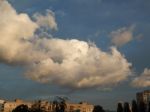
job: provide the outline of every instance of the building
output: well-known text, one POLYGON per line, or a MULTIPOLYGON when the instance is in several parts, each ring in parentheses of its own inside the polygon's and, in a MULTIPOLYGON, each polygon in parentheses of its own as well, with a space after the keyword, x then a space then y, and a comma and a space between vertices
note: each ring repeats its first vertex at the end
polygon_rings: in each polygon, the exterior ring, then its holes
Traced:
POLYGON ((4 100, 0 100, 0 104, 3 104, 4 102, 4 100))
POLYGON ((0 112, 1 112, 4 101, 5 100, 0 100, 0 112))
POLYGON ((32 105, 31 107, 33 110, 39 108, 42 110, 44 110, 46 112, 53 112, 52 103, 51 103, 47 101, 43 101, 39 100, 40 101, 35 101, 32 105))
POLYGON ((140 102, 144 102, 147 106, 150 101, 150 90, 145 90, 145 91, 137 93, 136 96, 138 105, 140 102))
POLYGON ((23 100, 17 99, 14 101, 4 101, 1 108, 1 112, 12 112, 12 110, 16 108, 18 106, 22 104, 26 105, 30 108, 32 105, 32 103, 30 102, 24 102, 23 100))
POLYGON ((67 108, 66 106, 66 112, 92 112, 94 108, 94 106, 85 102, 83 102, 76 104, 70 103, 66 103, 67 108))

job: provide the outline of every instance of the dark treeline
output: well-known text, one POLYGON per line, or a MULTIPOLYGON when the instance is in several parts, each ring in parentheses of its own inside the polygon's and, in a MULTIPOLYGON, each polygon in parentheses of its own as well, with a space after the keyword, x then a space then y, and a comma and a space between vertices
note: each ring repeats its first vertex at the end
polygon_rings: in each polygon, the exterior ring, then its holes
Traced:
POLYGON ((130 105, 128 102, 122 103, 118 103, 117 110, 117 112, 150 112, 150 102, 147 104, 143 102, 139 102, 138 104, 135 100, 133 100, 131 106, 130 105))
MULTIPOLYGON (((39 101, 35 102, 30 108, 26 105, 23 104, 16 107, 12 112, 50 112, 51 110, 49 106, 48 107, 49 103, 50 102, 45 102, 43 106, 41 99, 40 101, 39 99, 39 101)), ((56 112, 65 112, 66 106, 66 102, 67 98, 63 97, 65 98, 57 97, 57 99, 53 101, 52 106, 53 111, 56 112)))
POLYGON ((94 112, 105 112, 105 111, 102 106, 98 105, 95 105, 93 111, 94 112))
MULTIPOLYGON (((136 100, 133 100, 131 104, 131 105, 127 102, 122 103, 118 103, 117 108, 117 112, 150 112, 150 102, 147 104, 146 104, 143 102, 141 102, 137 103, 136 100)), ((28 106, 23 104, 16 107, 12 112, 50 112, 44 107, 46 106, 41 106, 41 102, 39 99, 39 101, 35 103, 29 108, 28 107, 28 106)), ((62 101, 57 102, 59 101, 53 101, 53 107, 52 107, 54 111, 55 112, 66 112, 66 108, 67 108, 65 100, 60 100, 62 101)), ((94 112, 106 112, 103 108, 103 107, 99 105, 95 105, 93 111, 94 112)), ((76 110, 78 111, 73 111, 76 112, 80 112, 80 110, 76 110)))
MULTIPOLYGON (((46 105, 42 106, 44 105, 41 105, 41 101, 39 99, 39 101, 34 103, 30 108, 26 105, 22 104, 16 107, 12 112, 50 112, 50 108, 49 110, 46 105)), ((52 107, 54 111, 55 112, 65 112, 66 106, 65 102, 61 101, 63 102, 58 102, 54 101, 53 103, 53 107, 52 107)), ((48 106, 48 101, 47 104, 48 106)))
MULTIPOLYGON (((12 112, 49 112, 51 111, 47 111, 44 107, 41 107, 40 102, 41 101, 38 102, 34 104, 33 104, 31 108, 28 108, 28 106, 23 104, 16 107, 12 112)), ((57 102, 52 102, 55 104, 53 106, 54 112, 65 112, 66 106, 65 102, 61 102, 60 104, 57 102)), ((103 107, 99 105, 95 105, 97 106, 94 106, 93 112, 106 112, 103 108, 103 107)), ((80 110, 75 110, 77 111, 73 111, 76 112, 80 112, 80 110)))
MULTIPOLYGON (((68 112, 66 111, 67 109, 66 100, 68 100, 68 98, 66 97, 61 98, 63 97, 56 97, 56 98, 52 103, 52 109, 48 109, 47 107, 50 107, 46 105, 49 105, 48 102, 45 104, 43 106, 41 100, 38 101, 33 104, 30 108, 26 105, 23 104, 16 107, 12 112, 51 112, 51 110, 53 110, 53 112, 68 112)), ((99 105, 95 105, 93 111, 94 112, 106 112, 103 108, 103 107, 99 105)), ((80 110, 72 110, 72 112, 80 112, 80 110)))

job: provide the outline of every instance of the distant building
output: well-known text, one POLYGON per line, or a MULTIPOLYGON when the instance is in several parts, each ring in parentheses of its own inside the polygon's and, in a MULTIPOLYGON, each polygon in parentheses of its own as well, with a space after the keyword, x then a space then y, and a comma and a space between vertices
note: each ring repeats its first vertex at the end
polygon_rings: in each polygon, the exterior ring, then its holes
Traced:
POLYGON ((3 104, 4 102, 4 100, 0 100, 0 104, 3 104))
POLYGON ((16 108, 18 106, 22 104, 27 105, 29 107, 31 107, 32 103, 28 102, 25 102, 19 99, 14 100, 16 101, 4 101, 1 108, 1 112, 12 112, 12 110, 16 108))
POLYGON ((147 106, 150 101, 150 90, 145 90, 145 91, 137 93, 136 96, 138 105, 140 102, 144 102, 147 106))
POLYGON ((0 112, 1 112, 4 101, 5 100, 0 100, 0 112))
POLYGON ((39 108, 45 112, 53 112, 52 103, 51 103, 47 101, 43 101, 39 100, 39 101, 34 102, 31 107, 31 108, 35 109, 39 108))
POLYGON ((92 112, 94 108, 94 106, 85 102, 82 102, 78 104, 67 103, 66 106, 67 104, 66 112, 92 112))

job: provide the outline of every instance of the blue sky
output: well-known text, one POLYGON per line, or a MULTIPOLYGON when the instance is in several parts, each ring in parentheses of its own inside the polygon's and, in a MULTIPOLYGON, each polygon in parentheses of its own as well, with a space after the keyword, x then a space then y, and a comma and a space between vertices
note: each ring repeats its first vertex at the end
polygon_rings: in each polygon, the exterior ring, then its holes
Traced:
MULTIPOLYGON (((122 1, 118 0, 112 1, 114 0, 31 0, 8 0, 18 13, 27 13, 32 19, 33 17, 32 15, 38 12, 44 14, 47 9, 52 10, 55 14, 55 16, 58 28, 58 31, 49 30, 49 34, 50 33, 55 37, 63 39, 75 39, 94 42, 96 46, 100 48, 104 51, 108 51, 110 46, 115 45, 112 42, 111 32, 116 31, 122 28, 130 29, 133 25, 133 31, 128 31, 132 33, 132 39, 121 46, 117 46, 118 51, 122 53, 128 61, 128 62, 132 63, 132 69, 134 72, 135 77, 142 74, 145 68, 150 69, 150 36, 150 31, 149 33, 150 25, 150 16, 149 12, 150 8, 150 0, 128 0, 122 1)), ((12 99, 17 97, 25 99, 31 99, 50 98, 56 95, 67 95, 70 99, 74 101, 87 100, 87 101, 95 104, 99 104, 109 109, 115 109, 118 101, 130 101, 135 98, 135 93, 147 89, 149 89, 149 85, 145 87, 131 87, 130 83, 133 77, 131 77, 127 80, 120 83, 116 85, 111 89, 109 88, 104 90, 104 89, 91 88, 85 89, 70 90, 54 84, 42 84, 31 80, 26 78, 22 74, 25 69, 19 66, 7 65, 6 63, 0 62, 0 90, 1 88, 0 96, 1 98, 12 99)))

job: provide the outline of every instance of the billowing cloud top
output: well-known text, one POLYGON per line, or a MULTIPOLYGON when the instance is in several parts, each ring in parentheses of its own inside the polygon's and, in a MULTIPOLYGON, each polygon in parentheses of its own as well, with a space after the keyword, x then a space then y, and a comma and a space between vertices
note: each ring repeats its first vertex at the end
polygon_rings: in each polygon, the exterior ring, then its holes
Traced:
POLYGON ((110 52, 105 52, 92 43, 76 40, 78 39, 65 40, 57 38, 53 38, 41 37, 34 32, 39 28, 45 26, 45 20, 50 28, 56 28, 57 24, 55 23, 55 19, 53 14, 49 13, 45 17, 39 14, 36 17, 36 22, 32 21, 28 15, 23 13, 18 14, 12 6, 6 1, 0 0, 0 18, 1 16, 0 25, 0 61, 4 63, 17 65, 21 65, 27 68, 27 70, 24 74, 29 78, 39 82, 56 84, 61 86, 79 88, 91 87, 104 86, 108 86, 113 84, 117 84, 127 79, 131 72, 130 67, 131 65, 119 51, 115 47, 111 47, 110 52))
POLYGON ((47 10, 46 13, 46 15, 44 16, 39 13, 35 13, 33 16, 35 19, 37 24, 42 27, 46 27, 48 30, 50 28, 54 30, 57 30, 57 24, 55 20, 54 14, 51 10, 47 10))
POLYGON ((124 57, 114 48, 111 49, 111 53, 107 53, 102 51, 95 46, 83 41, 75 40, 69 40, 53 39, 47 40, 49 39, 43 39, 38 43, 43 46, 48 50, 47 55, 51 56, 50 57, 50 58, 43 60, 42 60, 37 64, 33 65, 27 73, 26 72, 27 76, 35 80, 42 82, 52 82, 58 84, 71 86, 80 88, 81 87, 89 87, 116 84, 121 81, 125 80, 128 76, 130 71, 129 67, 130 65, 124 57))

